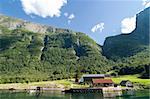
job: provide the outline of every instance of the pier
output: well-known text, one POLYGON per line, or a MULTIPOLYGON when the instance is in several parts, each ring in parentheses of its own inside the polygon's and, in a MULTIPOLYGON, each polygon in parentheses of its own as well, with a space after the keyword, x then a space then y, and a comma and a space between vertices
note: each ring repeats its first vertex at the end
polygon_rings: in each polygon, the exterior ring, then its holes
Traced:
POLYGON ((71 88, 67 90, 62 91, 68 93, 93 93, 98 92, 99 93, 112 92, 122 92, 122 88, 118 87, 94 87, 96 88, 92 87, 94 88, 71 88))
POLYGON ((102 94, 102 88, 71 88, 71 89, 63 91, 63 92, 70 93, 90 93, 101 92, 102 94))

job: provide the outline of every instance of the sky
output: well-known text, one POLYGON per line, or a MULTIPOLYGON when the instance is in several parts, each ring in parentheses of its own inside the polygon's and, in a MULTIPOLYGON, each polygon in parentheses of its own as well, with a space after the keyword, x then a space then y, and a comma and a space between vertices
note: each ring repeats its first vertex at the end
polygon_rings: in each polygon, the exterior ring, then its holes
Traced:
POLYGON ((124 33, 129 33, 135 29, 136 16, 134 16, 145 8, 150 6, 150 0, 0 0, 0 13, 5 15, 23 19, 29 21, 36 23, 44 24, 60 28, 65 28, 73 30, 73 31, 82 32, 88 35, 98 43, 102 45, 103 45, 104 41, 106 37, 112 36, 124 33))

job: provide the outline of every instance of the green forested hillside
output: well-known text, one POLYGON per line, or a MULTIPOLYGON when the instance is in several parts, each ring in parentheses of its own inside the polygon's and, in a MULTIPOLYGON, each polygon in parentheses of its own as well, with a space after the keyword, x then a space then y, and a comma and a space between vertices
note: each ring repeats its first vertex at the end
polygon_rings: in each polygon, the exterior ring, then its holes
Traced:
POLYGON ((36 81, 42 81, 60 79, 76 77, 83 73, 88 73, 92 74, 101 73, 109 73, 113 75, 141 74, 141 78, 149 78, 150 57, 149 28, 149 12, 150 8, 148 8, 137 15, 137 20, 136 29, 131 33, 127 34, 123 34, 111 37, 106 38, 105 42, 103 46, 98 45, 96 42, 83 33, 71 31, 72 30, 56 28, 48 26, 37 24, 16 19, 0 15, 0 83, 27 82, 25 83, 36 81))
POLYGON ((150 54, 150 48, 146 47, 148 48, 140 52, 133 56, 121 58, 120 57, 117 61, 116 59, 115 66, 113 66, 112 71, 112 73, 121 75, 134 74, 141 74, 143 78, 149 78, 148 74, 149 75, 150 58, 149 52, 150 54), (147 73, 146 75, 144 74, 147 73))
POLYGON ((48 33, 44 34, 31 32, 24 29, 19 29, 9 30, 6 28, 1 26, 0 43, 0 81, 1 83, 16 82, 28 82, 35 81, 50 80, 67 78, 74 77, 77 72, 96 73, 103 73, 108 71, 106 70, 110 69, 110 67, 112 62, 110 62, 101 54, 102 52, 101 47, 98 45, 91 39, 86 35, 82 33, 48 33))

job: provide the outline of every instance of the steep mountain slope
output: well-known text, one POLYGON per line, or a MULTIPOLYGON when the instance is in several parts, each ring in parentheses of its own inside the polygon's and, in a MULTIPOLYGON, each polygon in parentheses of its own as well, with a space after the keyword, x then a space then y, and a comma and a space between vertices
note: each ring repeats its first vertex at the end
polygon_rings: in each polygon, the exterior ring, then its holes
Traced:
POLYGON ((106 38, 103 48, 103 55, 112 60, 116 61, 116 66, 113 67, 113 71, 115 71, 119 74, 133 74, 145 72, 143 78, 150 78, 149 72, 150 64, 150 7, 148 8, 147 8, 138 14, 136 16, 136 29, 132 32, 128 34, 123 34, 111 37, 106 38))
POLYGON ((109 58, 114 59, 114 60, 118 58, 128 57, 134 55, 139 52, 147 48, 150 44, 150 22, 149 24, 150 16, 150 7, 148 8, 136 15, 136 29, 132 32, 128 34, 123 34, 111 37, 106 38, 105 43, 104 41, 103 51, 104 55, 105 55, 109 58))
POLYGON ((94 41, 86 35, 82 33, 76 32, 71 31, 71 30, 55 28, 47 26, 35 24, 34 23, 26 22, 21 20, 10 18, 11 17, 0 16, 0 72, 0 83, 15 82, 23 82, 38 81, 47 80, 60 79, 64 78, 75 77, 74 76, 78 70, 78 72, 99 73, 104 73, 108 71, 110 67, 112 62, 108 61, 103 55, 102 57, 102 50, 100 46, 94 41))

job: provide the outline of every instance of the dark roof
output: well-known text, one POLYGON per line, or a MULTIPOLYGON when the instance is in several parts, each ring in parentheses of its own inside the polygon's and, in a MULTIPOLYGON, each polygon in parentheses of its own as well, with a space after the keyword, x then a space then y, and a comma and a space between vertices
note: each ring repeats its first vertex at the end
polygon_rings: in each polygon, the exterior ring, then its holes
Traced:
POLYGON ((104 83, 109 83, 110 84, 115 83, 110 79, 92 79, 93 83, 98 84, 99 83, 103 84, 104 83))
POLYGON ((132 82, 129 80, 123 80, 119 83, 122 85, 124 85, 128 82, 132 82))
POLYGON ((110 77, 110 74, 105 74, 105 77, 110 77))
POLYGON ((105 74, 86 74, 81 77, 105 77, 105 74))

